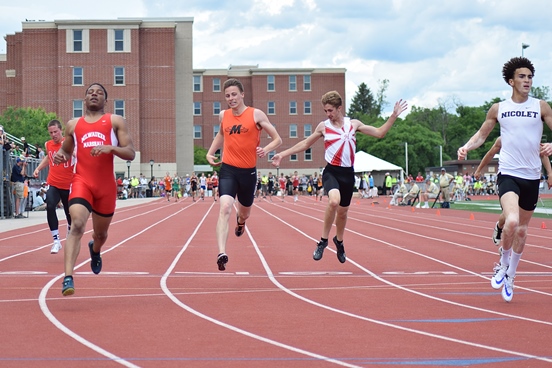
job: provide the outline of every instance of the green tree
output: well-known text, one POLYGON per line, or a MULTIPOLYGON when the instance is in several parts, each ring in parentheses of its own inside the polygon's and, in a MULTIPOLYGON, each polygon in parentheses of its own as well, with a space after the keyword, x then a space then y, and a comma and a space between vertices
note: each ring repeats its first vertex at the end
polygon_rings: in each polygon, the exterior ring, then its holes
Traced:
POLYGON ((365 83, 360 83, 358 90, 351 101, 351 104, 348 111, 347 115, 352 118, 360 120, 361 115, 371 115, 374 109, 376 102, 372 93, 365 83))
POLYGON ((31 145, 40 144, 42 147, 46 141, 50 139, 47 129, 48 122, 57 118, 56 113, 49 113, 40 108, 36 109, 30 108, 20 108, 8 107, 0 117, 0 123, 6 132, 18 138, 25 136, 27 142, 31 145))

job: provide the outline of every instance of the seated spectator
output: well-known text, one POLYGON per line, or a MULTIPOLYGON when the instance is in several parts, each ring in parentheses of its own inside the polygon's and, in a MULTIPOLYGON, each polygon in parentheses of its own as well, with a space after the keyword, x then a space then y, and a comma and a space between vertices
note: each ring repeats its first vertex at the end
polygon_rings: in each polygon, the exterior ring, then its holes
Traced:
POLYGON ((420 205, 423 200, 425 205, 421 208, 429 208, 429 199, 436 199, 439 194, 439 186, 434 182, 430 179, 426 179, 426 187, 425 192, 421 194, 421 198, 420 203, 416 204, 416 208, 420 208, 420 205))
POLYGON ((36 194, 36 196, 33 202, 33 211, 42 211, 46 210, 46 206, 47 206, 44 200, 44 192, 41 190, 39 190, 36 194))
POLYGON ((393 205, 397 206, 402 203, 403 197, 404 197, 408 194, 408 190, 405 185, 403 180, 399 180, 399 183, 398 188, 395 192, 389 205, 393 205))
POLYGON ((419 186, 415 183, 413 182, 409 191, 403 198, 403 203, 408 204, 406 205, 410 204, 410 201, 412 201, 418 196, 420 191, 419 186))

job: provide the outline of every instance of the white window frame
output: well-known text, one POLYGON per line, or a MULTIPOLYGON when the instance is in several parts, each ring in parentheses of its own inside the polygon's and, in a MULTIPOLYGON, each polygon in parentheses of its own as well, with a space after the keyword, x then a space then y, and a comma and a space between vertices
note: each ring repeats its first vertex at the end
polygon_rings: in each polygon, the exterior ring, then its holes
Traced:
POLYGON ((72 70, 73 75, 72 78, 72 85, 75 86, 80 86, 84 85, 84 68, 82 67, 73 67, 72 70), (80 84, 78 80, 78 79, 80 78, 80 84), (79 73, 80 70, 80 75, 79 73))
POLYGON ((275 76, 273 75, 267 75, 267 91, 270 92, 275 92, 275 76))
POLYGON ((125 100, 116 99, 113 103, 113 110, 115 114, 125 117, 126 115, 126 105, 125 100))
POLYGON ((312 136, 312 124, 306 124, 302 127, 304 127, 304 138, 309 137, 311 134, 312 136))
POLYGON ((310 101, 304 101, 303 108, 304 106, 304 115, 312 115, 312 102, 310 101))
POLYGON ((219 78, 213 78, 213 92, 221 92, 222 85, 221 84, 221 79, 219 78))
POLYGON ((114 71, 114 78, 113 85, 116 86, 122 86, 126 85, 125 71, 125 67, 123 66, 114 66, 113 73, 114 71), (122 70, 122 74, 118 73, 117 71, 118 69, 122 70), (118 84, 118 80, 119 79, 123 82, 119 83, 118 84))
POLYGON ((298 138, 298 128, 297 124, 290 124, 289 127, 289 138, 298 138))
POLYGON ((312 89, 311 75, 304 75, 303 78, 303 91, 311 91, 312 89))
POLYGON ((202 114, 202 103, 200 102, 193 102, 193 116, 201 116, 202 114))
POLYGON ((193 127, 193 131, 194 139, 202 139, 202 126, 200 125, 194 125, 193 127))
POLYGON ((312 148, 308 148, 308 149, 304 151, 304 161, 312 161, 312 148))
POLYGON ((202 92, 202 76, 200 75, 193 75, 193 92, 202 92))
POLYGON ((296 92, 297 90, 297 76, 295 75, 289 75, 289 91, 292 92, 296 92))
POLYGON ((84 107, 83 100, 81 99, 77 100, 73 100, 72 112, 73 118, 78 118, 83 116, 84 111, 84 107))
POLYGON ((66 53, 89 53, 89 29, 74 28, 76 29, 71 28, 66 30, 66 53), (74 51, 74 31, 82 31, 81 50, 79 51, 74 51))
POLYGON ((118 28, 116 29, 107 29, 107 41, 108 53, 131 53, 131 29, 122 29, 118 28), (122 31, 123 35, 122 39, 116 39, 116 31, 122 31), (116 50, 117 45, 122 42, 122 50, 116 50))
POLYGON ((292 115, 297 115, 297 102, 295 101, 290 101, 289 104, 289 114, 292 115))
POLYGON ((267 115, 275 115, 276 113, 276 105, 275 101, 268 101, 267 104, 267 115))

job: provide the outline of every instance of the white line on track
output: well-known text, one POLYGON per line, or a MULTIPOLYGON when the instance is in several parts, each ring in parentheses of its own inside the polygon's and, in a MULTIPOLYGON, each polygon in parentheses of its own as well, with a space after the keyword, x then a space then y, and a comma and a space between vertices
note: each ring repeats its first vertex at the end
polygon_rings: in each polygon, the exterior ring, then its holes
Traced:
MULTIPOLYGON (((45 285, 45 287, 40 292, 38 300, 41 311, 52 324, 67 335, 83 345, 113 361, 114 362, 130 368, 140 368, 137 365, 125 360, 89 341, 71 330, 58 320, 49 309, 47 304, 46 297, 49 290, 53 285, 64 277, 64 274, 60 274, 45 285)), ((113 250, 132 239, 156 226, 161 223, 170 219, 193 205, 192 203, 161 220, 145 228, 101 253, 104 254, 113 250)), ((89 263, 90 258, 74 267, 77 269, 89 263)), ((132 218, 145 215, 148 213, 142 213, 139 215, 131 217, 132 218)), ((129 218, 120 221, 125 221, 131 218, 129 218)))
MULTIPOLYGON (((440 335, 396 325, 386 322, 369 318, 344 311, 313 301, 294 292, 286 288, 277 281, 270 269, 260 250, 248 230, 249 236, 271 281, 278 287, 285 292, 293 296, 306 302, 331 311, 351 317, 400 330, 461 344, 517 356, 544 361, 552 363, 552 358, 542 357, 524 353, 471 342, 440 335)), ((375 274, 349 258, 347 262, 350 262, 358 268, 380 281, 401 290, 409 292, 423 297, 457 306, 480 311, 542 324, 552 325, 552 323, 494 311, 454 302, 419 292, 391 282, 375 274)), ((383 243, 387 245, 419 255, 425 258, 431 259, 454 268, 462 270, 463 269, 424 255, 378 239, 372 238, 356 232, 348 230, 366 238, 383 243)), ((285 224, 299 233, 314 241, 317 241, 297 228, 262 208, 259 209, 285 224)), ((311 218, 321 222, 321 220, 305 214, 300 215, 311 218)), ((481 276, 465 269, 465 272, 471 273, 479 277, 481 276)), ((329 249, 333 252, 335 250, 329 249)))
MULTIPOLYGON (((355 368, 361 368, 361 367, 327 357, 276 341, 253 333, 226 323, 211 317, 192 308, 181 301, 173 294, 167 286, 167 280, 173 270, 195 236, 213 206, 212 204, 211 206, 178 254, 161 279, 160 285, 165 294, 177 305, 189 312, 199 317, 215 324, 246 336, 266 343, 272 345, 304 355, 346 367, 355 368)), ((246 231, 249 237, 252 238, 247 226, 246 231)))

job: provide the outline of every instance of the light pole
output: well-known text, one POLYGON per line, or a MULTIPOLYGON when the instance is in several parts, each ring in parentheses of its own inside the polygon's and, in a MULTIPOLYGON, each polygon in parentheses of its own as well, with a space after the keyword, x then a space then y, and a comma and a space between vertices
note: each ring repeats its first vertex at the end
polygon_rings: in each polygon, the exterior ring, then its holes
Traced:
POLYGON ((129 160, 126 161, 128 172, 128 177, 130 180, 130 171, 131 161, 129 160))
POLYGON ((522 43, 522 58, 524 55, 524 50, 530 46, 529 44, 522 43))
POLYGON ((150 165, 150 178, 153 178, 153 167, 154 163, 155 163, 153 159, 152 159, 149 161, 150 165))
POLYGON ((408 162, 408 143, 406 142, 404 142, 405 148, 405 159, 406 173, 405 173, 407 178, 408 176, 409 171, 408 162))
POLYGON ((440 161, 438 162, 440 162, 439 166, 442 167, 443 163, 442 165, 442 145, 439 145, 439 150, 440 154, 439 158, 440 156, 440 161))

